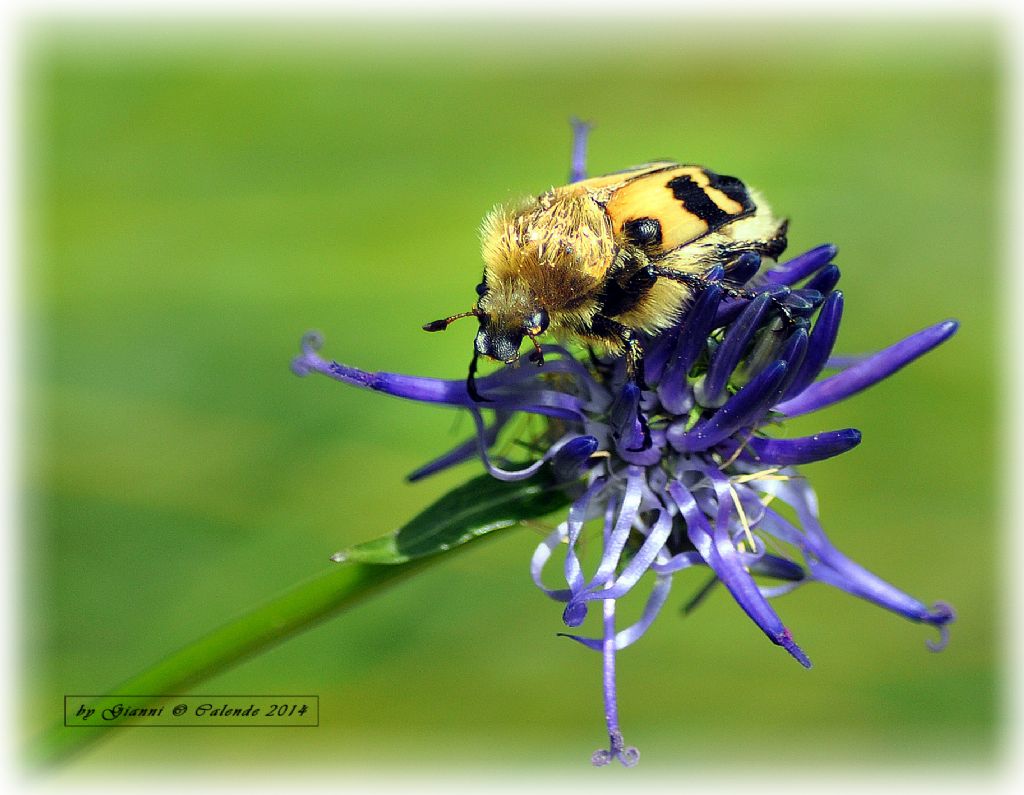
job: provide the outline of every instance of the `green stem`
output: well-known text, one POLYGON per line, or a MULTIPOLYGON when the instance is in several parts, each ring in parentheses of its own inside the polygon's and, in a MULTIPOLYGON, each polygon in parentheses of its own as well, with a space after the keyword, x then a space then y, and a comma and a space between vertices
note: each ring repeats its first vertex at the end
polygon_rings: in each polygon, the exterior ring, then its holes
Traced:
MULTIPOLYGON (((439 554, 394 565, 372 565, 350 562, 295 587, 172 654, 110 692, 106 697, 148 694, 175 694, 292 636, 309 629, 335 614, 353 606, 387 586, 441 559, 439 554)), ((48 730, 35 744, 33 758, 40 763, 49 764, 62 761, 108 735, 110 730, 99 727, 65 727, 63 723, 48 730)))
MULTIPOLYGON (((295 587, 185 647, 96 700, 106 704, 121 697, 150 697, 150 703, 157 703, 188 688, 218 672, 314 626, 333 615, 355 605, 382 588, 441 560, 445 556, 505 529, 564 507, 568 500, 565 490, 545 470, 526 481, 502 482, 483 474, 444 495, 400 528, 376 540, 345 550, 346 563, 295 587)), ((43 764, 62 761, 108 734, 103 727, 67 727, 63 723, 48 730, 33 747, 34 758, 43 764)))

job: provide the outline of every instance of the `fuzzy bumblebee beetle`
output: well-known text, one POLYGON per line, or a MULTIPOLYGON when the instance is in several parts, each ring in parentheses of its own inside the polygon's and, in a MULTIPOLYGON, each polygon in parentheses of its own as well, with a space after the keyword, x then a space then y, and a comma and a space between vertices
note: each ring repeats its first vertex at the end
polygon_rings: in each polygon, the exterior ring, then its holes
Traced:
MULTIPOLYGON (((643 387, 641 334, 655 334, 677 322, 692 295, 710 284, 706 274, 712 267, 759 263, 762 257, 776 259, 785 250, 787 221, 775 218, 759 194, 739 180, 699 166, 659 161, 604 176, 577 180, 511 206, 495 208, 482 224, 483 281, 477 286, 478 301, 472 310, 425 324, 426 331, 441 331, 458 318, 474 316, 480 321, 466 385, 474 401, 486 400, 475 388, 477 357, 484 356, 506 363, 516 362, 524 336, 535 346, 530 360, 542 365, 543 357, 537 337, 548 331, 565 338, 603 345, 611 354, 625 354, 630 378, 643 387)), ((723 285, 728 296, 751 296, 745 291, 723 285)), ((791 320, 785 305, 779 302, 781 312, 791 320)), ((582 163, 573 172, 582 177, 582 163)))

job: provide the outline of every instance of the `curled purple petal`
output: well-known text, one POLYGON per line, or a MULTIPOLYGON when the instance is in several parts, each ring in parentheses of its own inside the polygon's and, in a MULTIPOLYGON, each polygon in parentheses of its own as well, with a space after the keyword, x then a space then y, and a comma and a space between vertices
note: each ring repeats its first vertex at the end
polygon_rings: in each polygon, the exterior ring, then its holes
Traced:
POLYGON ((569 184, 586 179, 587 172, 586 165, 586 156, 588 135, 592 127, 591 123, 573 117, 570 121, 573 135, 571 165, 569 177, 569 184))
POLYGON ((551 461, 552 467, 556 477, 559 481, 566 482, 573 480, 582 472, 591 456, 598 450, 599 442, 593 435, 577 436, 565 444, 555 455, 551 461))
POLYGON ((585 601, 579 601, 574 599, 570 599, 563 611, 562 619, 564 624, 570 627, 576 627, 581 625, 585 619, 588 613, 588 607, 585 601))
POLYGON ((410 376, 386 372, 370 372, 332 361, 312 366, 320 372, 342 382, 383 392, 393 396, 424 402, 442 403, 468 407, 473 403, 466 390, 465 384, 461 380, 453 381, 426 377, 410 376))
POLYGON ((638 452, 650 447, 651 443, 649 428, 640 412, 640 405, 641 391, 635 383, 627 382, 624 386, 617 401, 613 405, 611 411, 612 433, 619 446, 630 452, 638 452))
POLYGON ((563 523, 547 536, 536 549, 531 559, 530 572, 535 585, 553 600, 564 602, 568 601, 572 593, 571 589, 549 589, 543 583, 543 571, 550 559, 554 550, 567 540, 567 523, 563 523))
POLYGON ((671 574, 686 568, 699 565, 706 565, 704 560, 698 552, 694 551, 677 553, 663 563, 653 563, 650 569, 657 574, 671 574))
MULTIPOLYGON (((614 642, 616 651, 626 648, 634 643, 644 635, 655 619, 667 600, 671 589, 672 577, 668 574, 657 576, 639 621, 616 633, 614 642)), ((603 650, 604 638, 593 638, 567 633, 556 633, 562 637, 566 637, 592 650, 599 651, 603 650)))
POLYGON ((958 329, 956 321, 949 320, 924 329, 828 378, 811 385, 799 395, 778 405, 776 409, 787 416, 792 417, 815 411, 851 396, 887 377, 946 340, 958 329))
POLYGON ((680 332, 675 350, 666 365, 665 370, 659 382, 658 393, 660 399, 667 411, 677 414, 687 412, 692 405, 692 392, 687 383, 687 376, 700 353, 704 350, 714 317, 722 298, 723 292, 719 286, 713 284, 699 294, 684 321, 680 332))
POLYGON ((848 558, 837 550, 831 549, 826 560, 810 564, 810 572, 815 579, 874 603, 913 621, 941 626, 953 619, 950 613, 937 613, 893 585, 848 558))
POLYGON ((949 604, 940 601, 935 603, 927 621, 938 629, 940 634, 939 641, 926 640, 926 645, 932 652, 940 652, 948 645, 949 637, 949 624, 956 620, 956 612, 949 604))
POLYGON ((607 586, 611 577, 618 565, 624 548, 637 517, 643 492, 643 471, 640 467, 632 466, 629 468, 617 516, 612 527, 606 520, 606 536, 602 558, 594 575, 581 589, 574 589, 573 597, 563 613, 563 620, 566 625, 572 627, 579 626, 586 615, 586 594, 607 586))
POLYGON ((721 406, 727 400, 726 385, 729 377, 739 362, 741 355, 748 345, 764 317, 771 299, 768 295, 760 294, 744 308, 739 317, 731 326, 722 343, 713 354, 707 374, 695 387, 695 396, 701 405, 711 407, 721 406))
POLYGON ((787 372, 786 362, 779 361, 764 370, 734 395, 708 419, 697 423, 692 430, 686 431, 679 425, 670 426, 667 435, 668 442, 679 452, 694 452, 710 448, 743 428, 751 425, 764 414, 777 397, 777 391, 787 372))
MULTIPOLYGON (((480 405, 467 394, 465 380, 449 380, 384 372, 370 372, 336 362, 323 360, 316 352, 321 340, 318 335, 308 334, 303 339, 303 353, 292 361, 292 371, 302 376, 315 371, 344 383, 386 393, 392 396, 428 403, 437 403, 474 409, 480 405)), ((515 375, 521 383, 528 379, 535 382, 530 389, 517 388, 491 389, 494 384, 509 383, 507 372, 503 372, 478 380, 479 390, 487 394, 490 402, 484 406, 490 409, 516 410, 570 420, 583 420, 579 397, 538 386, 535 374, 515 375)))
POLYGON ((649 532, 640 549, 636 552, 616 579, 600 589, 586 588, 573 598, 582 601, 589 601, 597 599, 617 599, 629 592, 645 572, 650 569, 656 558, 662 550, 672 528, 672 519, 667 511, 661 510, 653 528, 649 532))
POLYGON ((812 577, 897 613, 911 620, 942 627, 954 619, 954 613, 948 605, 942 604, 932 609, 848 558, 831 544, 818 523, 816 505, 812 493, 805 483, 792 481, 784 483, 766 483, 761 487, 767 492, 777 495, 795 510, 803 532, 771 508, 766 508, 766 529, 803 550, 812 577))
MULTIPOLYGON (((750 460, 769 466, 787 466, 811 463, 837 456, 848 451, 859 444, 861 440, 861 432, 855 429, 843 429, 790 439, 774 439, 755 437, 748 440, 742 445, 750 460)), ((732 455, 742 446, 732 440, 726 440, 724 452, 728 455, 732 455)))
POLYGON ((615 638, 615 647, 617 651, 625 648, 639 640, 651 625, 668 598, 672 583, 671 576, 663 575, 656 578, 655 584, 647 601, 641 617, 637 622, 618 633, 615 638))
POLYGON ((815 309, 821 305, 827 295, 819 290, 808 287, 791 290, 790 298, 786 303, 792 310, 799 310, 800 314, 805 315, 809 313, 805 310, 811 310, 815 309))
POLYGON ((819 271, 804 285, 804 290, 815 290, 823 296, 830 294, 837 284, 841 277, 841 273, 838 267, 831 263, 819 271))
POLYGON ((734 285, 741 286, 751 280, 761 267, 761 256, 755 252, 749 251, 742 254, 727 265, 724 270, 724 278, 734 285))
POLYGON ((775 400, 787 391, 793 382, 805 357, 809 343, 807 330, 799 326, 787 339, 778 354, 779 360, 785 362, 787 366, 787 373, 778 387, 775 400))
POLYGON ((777 265, 768 270, 764 277, 765 282, 791 286, 808 277, 827 265, 837 255, 837 249, 834 245, 826 244, 810 250, 786 262, 777 265))
POLYGON ((831 353, 837 337, 843 309, 843 292, 832 292, 825 301, 809 337, 807 351, 797 373, 790 384, 784 391, 784 398, 788 398, 799 394, 818 376, 831 353))
POLYGON ((784 626, 738 558, 737 550, 722 528, 713 529, 691 494, 680 481, 672 481, 667 489, 686 519, 689 538, 742 608, 772 642, 783 647, 805 667, 810 667, 810 661, 793 640, 789 630, 784 626))
MULTIPOLYGON (((588 517, 591 503, 597 496, 603 492, 608 482, 607 478, 599 477, 594 480, 583 494, 572 505, 569 512, 566 537, 567 543, 567 548, 564 572, 566 581, 573 593, 577 592, 583 587, 584 581, 580 562, 576 554, 576 546, 584 523, 588 517)), ((606 505, 606 525, 610 524, 613 518, 614 501, 610 499, 606 505)))
POLYGON ((823 300, 824 296, 817 290, 802 288, 802 289, 790 291, 788 295, 781 299, 781 304, 787 308, 791 315, 804 318, 810 316, 823 300))
POLYGON ((507 470, 499 467, 492 462, 488 449, 486 431, 480 411, 473 406, 470 412, 477 430, 477 440, 478 452, 482 462, 489 473, 497 479, 509 482, 514 482, 524 480, 530 477, 559 452, 563 446, 569 442, 572 437, 566 436, 551 445, 541 458, 529 465, 519 470, 507 470))

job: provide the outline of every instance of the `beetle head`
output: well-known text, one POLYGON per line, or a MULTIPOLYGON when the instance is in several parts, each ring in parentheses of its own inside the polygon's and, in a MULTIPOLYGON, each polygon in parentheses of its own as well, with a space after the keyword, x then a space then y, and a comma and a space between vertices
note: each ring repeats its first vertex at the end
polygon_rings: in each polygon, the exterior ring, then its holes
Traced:
POLYGON ((539 345, 535 338, 546 331, 550 322, 548 312, 542 308, 534 308, 523 311, 514 311, 488 312, 482 300, 478 312, 479 328, 475 338, 474 348, 477 355, 485 356, 506 363, 511 363, 519 360, 519 350, 524 336, 530 338, 534 345, 535 350, 531 359, 542 363, 539 345))

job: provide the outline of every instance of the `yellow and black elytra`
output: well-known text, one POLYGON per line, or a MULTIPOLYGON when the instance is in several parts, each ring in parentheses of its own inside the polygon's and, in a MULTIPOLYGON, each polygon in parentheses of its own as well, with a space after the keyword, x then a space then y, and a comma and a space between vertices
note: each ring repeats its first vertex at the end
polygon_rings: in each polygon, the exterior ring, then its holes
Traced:
MULTIPOLYGON (((467 384, 473 399, 482 400, 473 383, 479 355, 509 363, 517 360, 524 335, 535 347, 530 359, 541 364, 543 360, 537 337, 548 330, 561 337, 602 345, 613 354, 625 353, 630 377, 643 387, 641 333, 654 334, 677 323, 694 291, 708 286, 707 272, 717 265, 727 266, 741 258, 777 258, 786 248, 786 222, 775 218, 759 194, 736 178, 722 175, 700 166, 658 161, 613 174, 580 180, 510 206, 495 208, 482 224, 483 281, 477 286, 478 302, 472 310, 424 325, 427 331, 441 331, 459 317, 476 316, 479 322, 467 384)), ((749 297, 749 293, 723 285, 728 295, 749 297)))

